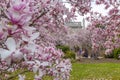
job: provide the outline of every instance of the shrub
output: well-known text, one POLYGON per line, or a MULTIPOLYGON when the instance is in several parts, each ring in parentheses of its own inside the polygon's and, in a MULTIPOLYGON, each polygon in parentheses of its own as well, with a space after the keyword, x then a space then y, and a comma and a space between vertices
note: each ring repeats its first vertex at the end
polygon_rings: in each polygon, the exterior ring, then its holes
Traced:
POLYGON ((75 58, 75 52, 71 51, 67 51, 65 54, 64 58, 76 59, 75 58))
POLYGON ((71 51, 69 47, 69 46, 64 45, 61 45, 57 46, 57 48, 62 50, 64 53, 64 57, 62 58, 64 58, 67 59, 65 58, 75 59, 75 52, 71 51))
POLYGON ((119 59, 120 49, 120 48, 117 48, 113 50, 114 56, 115 59, 119 59))
POLYGON ((69 46, 61 45, 57 46, 58 49, 61 49, 65 54, 67 51, 71 51, 70 50, 69 46))

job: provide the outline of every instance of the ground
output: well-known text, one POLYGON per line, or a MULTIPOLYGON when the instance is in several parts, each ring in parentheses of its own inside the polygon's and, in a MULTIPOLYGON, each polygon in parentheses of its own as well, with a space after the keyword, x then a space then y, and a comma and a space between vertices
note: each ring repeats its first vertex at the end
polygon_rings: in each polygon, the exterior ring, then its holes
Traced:
POLYGON ((80 62, 77 62, 72 64, 73 66, 71 74, 71 79, 69 80, 120 80, 120 62, 119 60, 111 59, 102 59, 98 60, 90 59, 81 59, 80 62))
MULTIPOLYGON (((120 60, 110 59, 101 59, 97 60, 91 59, 87 59, 83 58, 85 59, 80 59, 80 61, 75 61, 77 62, 72 63, 72 69, 71 73, 70 80, 120 80, 120 60)), ((28 78, 24 80, 35 80, 31 77, 33 77, 33 74, 29 72, 27 73, 26 73, 28 78)), ((52 80, 52 78, 48 76, 46 78, 45 76, 43 80, 52 80)), ((16 78, 15 80, 17 80, 16 78)))

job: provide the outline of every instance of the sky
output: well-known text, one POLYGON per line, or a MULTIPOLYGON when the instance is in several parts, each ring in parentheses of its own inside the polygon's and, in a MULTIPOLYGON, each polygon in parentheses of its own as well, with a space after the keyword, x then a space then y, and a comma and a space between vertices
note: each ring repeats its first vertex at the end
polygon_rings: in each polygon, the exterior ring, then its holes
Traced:
MULTIPOLYGON (((92 9, 93 11, 101 13, 103 15, 107 15, 107 13, 109 9, 107 10, 104 9, 104 5, 95 5, 93 2, 92 7, 92 9)), ((77 20, 74 21, 79 22, 83 22, 83 18, 87 18, 86 17, 89 16, 89 14, 84 16, 84 17, 79 15, 80 14, 76 13, 77 17, 77 20)), ((71 5, 68 3, 64 3, 66 7, 71 8, 71 5)), ((85 27, 89 24, 85 19, 85 27)), ((66 2, 66 0, 62 0, 65 2, 66 2)))

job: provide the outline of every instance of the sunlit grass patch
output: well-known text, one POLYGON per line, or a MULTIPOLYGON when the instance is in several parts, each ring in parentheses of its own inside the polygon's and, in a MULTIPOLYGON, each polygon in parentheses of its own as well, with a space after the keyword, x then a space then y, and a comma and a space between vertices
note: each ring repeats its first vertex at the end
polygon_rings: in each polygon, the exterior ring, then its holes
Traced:
POLYGON ((95 79, 100 80, 107 80, 105 79, 110 80, 119 80, 120 78, 120 64, 116 63, 85 63, 87 64, 83 63, 73 63, 73 68, 71 69, 73 69, 71 73, 71 77, 70 80, 97 80, 95 79))

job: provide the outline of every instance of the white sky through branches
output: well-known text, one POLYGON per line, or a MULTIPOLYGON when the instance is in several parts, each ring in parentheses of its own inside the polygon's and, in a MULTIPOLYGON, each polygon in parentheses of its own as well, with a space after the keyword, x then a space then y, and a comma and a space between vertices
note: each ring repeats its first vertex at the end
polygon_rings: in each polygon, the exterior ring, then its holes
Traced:
MULTIPOLYGON (((103 15, 107 15, 107 13, 109 9, 107 10, 104 9, 104 5, 95 5, 93 1, 92 5, 92 9, 94 12, 98 12, 102 14, 103 15)), ((77 17, 77 20, 74 21, 78 22, 80 22, 78 21, 83 22, 83 18, 87 18, 86 17, 89 16, 89 14, 83 16, 85 17, 79 15, 80 14, 76 13, 77 17)), ((68 4, 66 0, 64 0, 62 1, 66 3, 64 3, 66 7, 71 8, 71 5, 69 3, 68 4)), ((88 24, 88 23, 85 19, 85 28, 88 24)))

